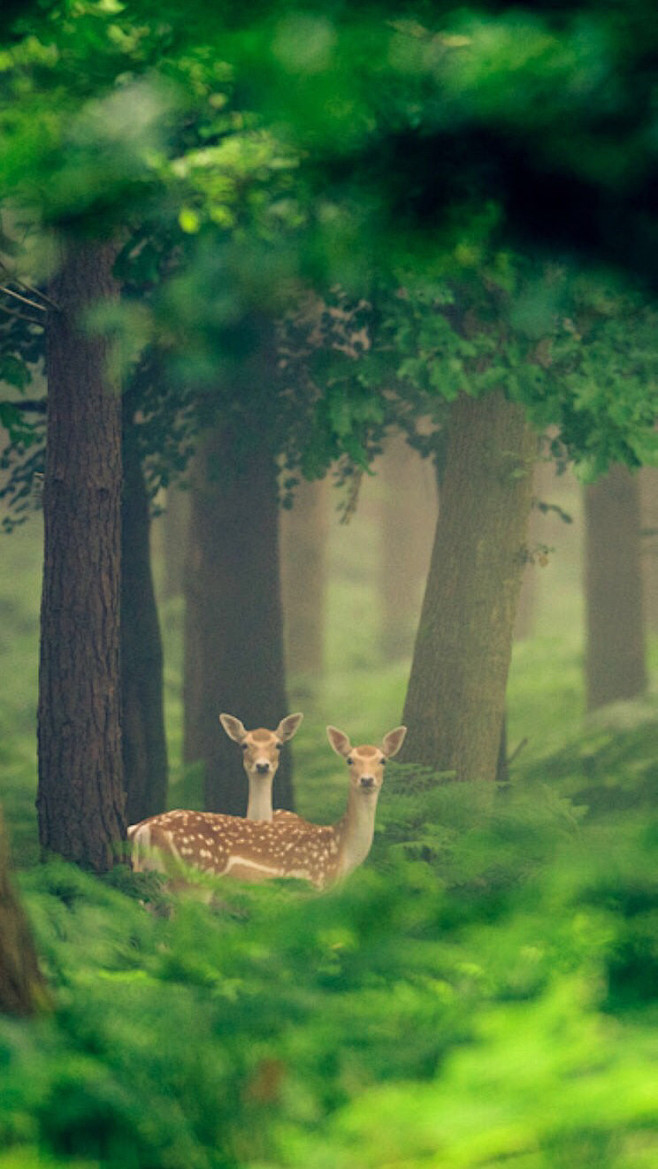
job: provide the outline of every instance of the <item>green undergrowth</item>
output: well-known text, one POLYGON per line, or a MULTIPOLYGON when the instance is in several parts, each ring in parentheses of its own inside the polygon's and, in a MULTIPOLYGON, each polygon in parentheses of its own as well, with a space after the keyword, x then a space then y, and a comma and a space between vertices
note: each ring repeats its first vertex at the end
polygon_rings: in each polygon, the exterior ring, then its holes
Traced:
MULTIPOLYGON (((154 874, 133 875, 123 867, 100 879, 60 862, 36 865, 34 727, 34 604, 15 595, 5 632, 17 673, 0 711, 2 802, 20 872, 16 878, 54 1001, 53 1012, 30 1021, 0 1018, 0 1169, 431 1169, 654 1169, 658 1155, 658 709, 655 695, 584 717, 581 649, 576 638, 536 637, 515 647, 508 702, 509 748, 515 754, 507 787, 454 783, 420 769, 390 765, 380 800, 374 845, 367 863, 335 891, 320 895, 294 881, 255 887, 219 882, 211 904, 169 892, 154 874)), ((326 741, 325 724, 333 721, 358 742, 374 742, 400 722, 409 662, 365 664, 361 647, 373 630, 356 622, 331 649, 333 666, 325 683, 293 681, 290 705, 307 716, 293 745, 299 811, 317 821, 333 821, 345 808, 346 768, 326 741)), ((180 655, 170 652, 166 681, 174 804, 192 802, 200 778, 180 768, 180 655)), ((180 605, 169 606, 169 646, 180 633, 180 605)))
POLYGON ((419 770, 390 766, 371 860, 341 887, 322 896, 293 881, 258 888, 218 882, 211 905, 166 892, 155 875, 133 875, 121 868, 102 880, 59 862, 24 870, 19 881, 56 1006, 53 1014, 30 1022, 0 1021, 0 1167, 68 1165, 120 1169, 439 1169, 648 1169, 658 1161, 658 827, 650 785, 652 724, 646 709, 625 712, 626 732, 595 726, 545 759, 541 777, 530 764, 507 789, 443 782, 419 770), (567 793, 585 756, 605 780, 609 799, 590 804, 567 793))

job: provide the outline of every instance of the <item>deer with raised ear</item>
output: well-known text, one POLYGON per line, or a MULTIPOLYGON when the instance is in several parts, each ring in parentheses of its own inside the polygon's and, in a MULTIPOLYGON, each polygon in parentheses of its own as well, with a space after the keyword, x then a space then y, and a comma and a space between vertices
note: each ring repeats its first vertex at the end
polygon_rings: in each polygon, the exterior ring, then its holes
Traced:
POLYGON ((327 732, 332 748, 346 760, 349 772, 349 787, 346 813, 335 825, 316 825, 297 817, 271 822, 254 821, 226 815, 184 810, 178 810, 151 817, 127 829, 133 850, 132 866, 135 871, 154 870, 180 880, 187 866, 218 876, 229 876, 251 882, 280 878, 296 878, 307 880, 318 889, 323 889, 349 874, 367 858, 373 840, 376 808, 387 761, 401 749, 407 727, 401 726, 385 735, 379 747, 369 745, 352 747, 347 734, 330 725, 327 732))
POLYGON ((257 821, 270 821, 274 818, 293 817, 293 813, 282 811, 273 812, 272 795, 273 780, 279 765, 283 744, 295 735, 303 719, 303 713, 290 714, 281 720, 274 732, 261 727, 251 731, 246 730, 241 720, 227 713, 219 713, 219 720, 226 734, 239 745, 242 751, 242 760, 249 784, 249 792, 246 819, 257 821))

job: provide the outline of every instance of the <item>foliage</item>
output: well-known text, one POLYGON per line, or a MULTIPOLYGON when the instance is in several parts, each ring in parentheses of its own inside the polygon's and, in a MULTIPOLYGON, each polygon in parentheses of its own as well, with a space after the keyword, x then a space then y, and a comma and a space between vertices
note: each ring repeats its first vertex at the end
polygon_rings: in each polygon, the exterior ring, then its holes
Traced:
MULTIPOLYGON (((502 1165, 512 1156, 533 1167, 649 1165, 657 1147, 658 1101, 655 1093, 656 921, 655 832, 643 814, 606 812, 591 820, 554 791, 521 781, 491 808, 472 785, 424 787, 399 768, 374 861, 336 892, 321 897, 286 883, 260 890, 221 885, 214 909, 183 899, 164 917, 168 901, 154 885, 118 871, 104 883, 58 862, 24 874, 21 883, 57 1002, 56 1014, 31 1025, 1 1022, 2 1074, 11 1090, 0 1094, 2 1144, 18 1157, 35 1150, 61 1164, 87 1160, 102 1165, 343 1166, 502 1165), (431 844, 413 838, 431 816, 436 826, 431 844), (147 914, 137 897, 150 901, 156 912, 147 914)), ((616 774, 627 769, 636 747, 630 735, 616 774)))
MULTIPOLYGON (((523 642, 509 700, 513 738, 530 733, 533 739, 514 764, 512 788, 489 804, 483 786, 426 785, 423 775, 391 764, 382 795, 373 855, 342 889, 320 897, 292 883, 263 889, 220 885, 215 906, 171 901, 156 880, 135 879, 122 868, 103 882, 60 863, 37 867, 34 847, 32 733, 36 605, 26 580, 38 577, 37 533, 24 529, 15 535, 2 603, 4 647, 13 669, 2 706, 0 761, 4 805, 23 867, 18 879, 56 1002, 55 1014, 30 1023, 0 1020, 0 1163, 18 1169, 48 1166, 123 1167, 359 1167, 524 1165, 537 1169, 648 1169, 656 1161, 658 1112, 655 1097, 656 949, 655 700, 626 704, 582 727, 576 649, 553 638, 523 642)), ((362 741, 395 724, 404 678, 376 668, 364 651, 369 635, 354 622, 333 631, 332 660, 342 665, 323 696, 323 710, 362 741)), ((344 801, 344 775, 326 744, 318 713, 296 740, 311 819, 330 819, 344 801)))
MULTIPOLYGON (((634 90, 612 33, 620 34, 629 61, 636 50, 633 21, 607 6, 584 21, 492 12, 452 14, 421 4, 415 14, 383 2, 356 13, 343 4, 314 4, 309 11, 272 0, 246 19, 238 6, 172 5, 85 2, 73 6, 54 3, 26 10, 0 54, 0 158, 4 179, 6 290, 45 280, 56 263, 56 236, 72 232, 120 233, 124 241, 118 269, 125 293, 120 309, 99 309, 93 326, 111 332, 153 490, 183 472, 197 430, 219 416, 236 429, 236 459, 258 423, 285 464, 289 489, 298 475, 319 476, 339 456, 347 474, 370 463, 388 426, 401 422, 421 447, 414 417, 430 413, 441 427, 446 405, 460 390, 478 394, 502 383, 511 397, 522 400, 538 426, 558 424, 562 446, 593 477, 613 461, 646 462, 656 459, 653 314, 638 294, 595 284, 568 288, 572 246, 522 262, 507 202, 525 150, 528 170, 551 166, 567 181, 620 187, 622 160, 628 166, 629 137, 603 136, 592 106, 599 97, 608 113, 628 116, 634 90), (337 339, 336 306, 351 337, 369 313, 365 351, 337 339), (327 311, 320 326, 305 313, 311 286, 321 295, 327 311), (263 364, 271 318, 280 320, 279 353, 263 364), (566 108, 574 135, 563 135, 566 108), (442 157, 440 182, 433 160, 442 157)), ((21 322, 11 291, 3 293, 9 323, 0 340, 4 377, 22 380, 39 341, 41 314, 21 322)), ((20 465, 9 491, 23 507, 39 460, 36 444, 27 450, 26 404, 13 410, 10 433, 20 465)), ((634 174, 644 175, 652 157, 649 137, 633 138, 634 174)), ((534 234, 556 229, 542 221, 534 234)))

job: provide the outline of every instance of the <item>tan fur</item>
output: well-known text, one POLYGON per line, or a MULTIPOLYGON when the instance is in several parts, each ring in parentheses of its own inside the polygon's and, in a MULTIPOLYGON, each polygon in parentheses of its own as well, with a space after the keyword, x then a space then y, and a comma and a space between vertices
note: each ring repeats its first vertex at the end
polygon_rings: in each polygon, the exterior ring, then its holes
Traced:
POLYGON ((280 762, 282 745, 294 736, 302 722, 303 715, 298 713, 287 716, 281 720, 274 732, 260 727, 249 732, 239 719, 227 713, 220 713, 219 720, 227 735, 241 747, 243 764, 249 783, 249 794, 246 819, 257 821, 272 821, 274 815, 272 805, 272 787, 274 778, 280 762))
POLYGON ((401 727, 385 736, 381 748, 370 746, 352 748, 346 735, 331 726, 327 730, 332 747, 347 760, 350 776, 347 811, 335 825, 316 825, 286 812, 277 813, 273 822, 255 821, 226 815, 184 810, 173 811, 149 818, 127 830, 133 846, 133 868, 137 871, 152 869, 179 878, 187 866, 207 873, 252 881, 291 877, 307 880, 318 889, 323 889, 351 871, 365 860, 372 842, 376 806, 387 758, 398 752, 407 729, 401 727))

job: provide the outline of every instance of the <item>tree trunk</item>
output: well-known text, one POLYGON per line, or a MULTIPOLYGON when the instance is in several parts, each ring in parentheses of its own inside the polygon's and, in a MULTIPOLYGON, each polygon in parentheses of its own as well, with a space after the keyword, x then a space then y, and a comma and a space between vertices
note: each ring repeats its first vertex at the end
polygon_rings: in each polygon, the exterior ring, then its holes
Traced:
POLYGON ((642 557, 643 592, 645 616, 648 628, 654 633, 658 633, 658 469, 651 467, 643 467, 640 472, 641 517, 642 533, 641 553, 642 557))
POLYGON ((400 433, 387 442, 381 462, 383 486, 381 523, 382 541, 381 601, 382 607, 382 649, 385 660, 397 660, 411 653, 422 600, 422 586, 427 577, 432 537, 436 525, 437 509, 437 480, 434 466, 429 459, 423 460, 400 433))
MULTIPOLYGON (((527 541, 531 557, 526 564, 523 572, 514 626, 514 641, 520 641, 533 636, 537 609, 537 574, 540 570, 532 551, 541 543, 546 525, 545 517, 535 505, 531 510, 529 519, 527 541)), ((540 460, 535 465, 533 473, 533 498, 539 503, 545 503, 553 481, 553 466, 545 460, 540 460)))
POLYGON ((59 309, 49 314, 47 341, 48 379, 48 409, 43 500, 45 532, 45 552, 41 620, 41 646, 38 724, 39 769, 38 810, 41 846, 97 871, 107 870, 118 858, 117 846, 125 834, 124 801, 120 727, 119 644, 121 441, 121 400, 118 391, 107 383, 108 341, 85 331, 84 312, 102 300, 116 299, 119 289, 111 273, 116 249, 109 245, 71 244, 50 292, 59 309))
POLYGON ((185 561, 190 508, 189 493, 175 485, 170 485, 166 492, 166 504, 164 513, 160 520, 163 567, 162 582, 162 596, 167 599, 183 595, 184 587, 185 561))
POLYGON ((0 815, 0 1012, 22 1015, 28 1015, 49 1005, 49 996, 39 968, 37 958, 28 924, 11 882, 9 852, 3 821, 0 815))
MULTIPOLYGON (((284 669, 282 608, 279 575, 278 505, 275 462, 269 447, 258 438, 259 427, 255 424, 249 455, 243 465, 236 465, 236 444, 229 429, 218 428, 208 435, 197 456, 191 493, 190 548, 186 586, 184 707, 185 761, 201 760, 205 767, 205 809, 243 816, 247 802, 247 786, 238 753, 219 725, 218 714, 223 711, 239 717, 249 729, 261 726, 273 729, 287 712, 284 669)), ((286 750, 274 781, 275 807, 292 808, 290 752, 286 750)))
POLYGON ((137 444, 134 424, 124 400, 123 451, 124 487, 122 499, 121 576, 121 666, 123 759, 127 822, 133 823, 164 810, 167 790, 167 756, 163 704, 163 658, 161 636, 151 568, 149 503, 137 444))
POLYGON ((328 508, 328 480, 310 482, 302 480, 295 490, 293 508, 281 513, 282 575, 283 608, 285 619, 286 660, 288 669, 294 676, 302 676, 307 683, 314 683, 323 677, 324 665, 326 574, 326 551, 329 525, 328 508))
POLYGON ((647 670, 645 657, 640 546, 640 512, 638 479, 625 466, 616 465, 596 483, 585 487, 585 522, 586 661, 585 665, 587 710, 592 710, 614 701, 631 698, 643 693, 647 686, 647 670))
POLYGON ((511 403, 498 391, 477 399, 462 395, 452 407, 448 450, 441 490, 441 506, 404 713, 409 732, 403 750, 404 761, 422 764, 440 771, 454 771, 456 778, 466 780, 493 780, 496 775, 516 606, 526 553, 525 538, 532 497, 532 470, 537 442, 519 406, 511 403))

